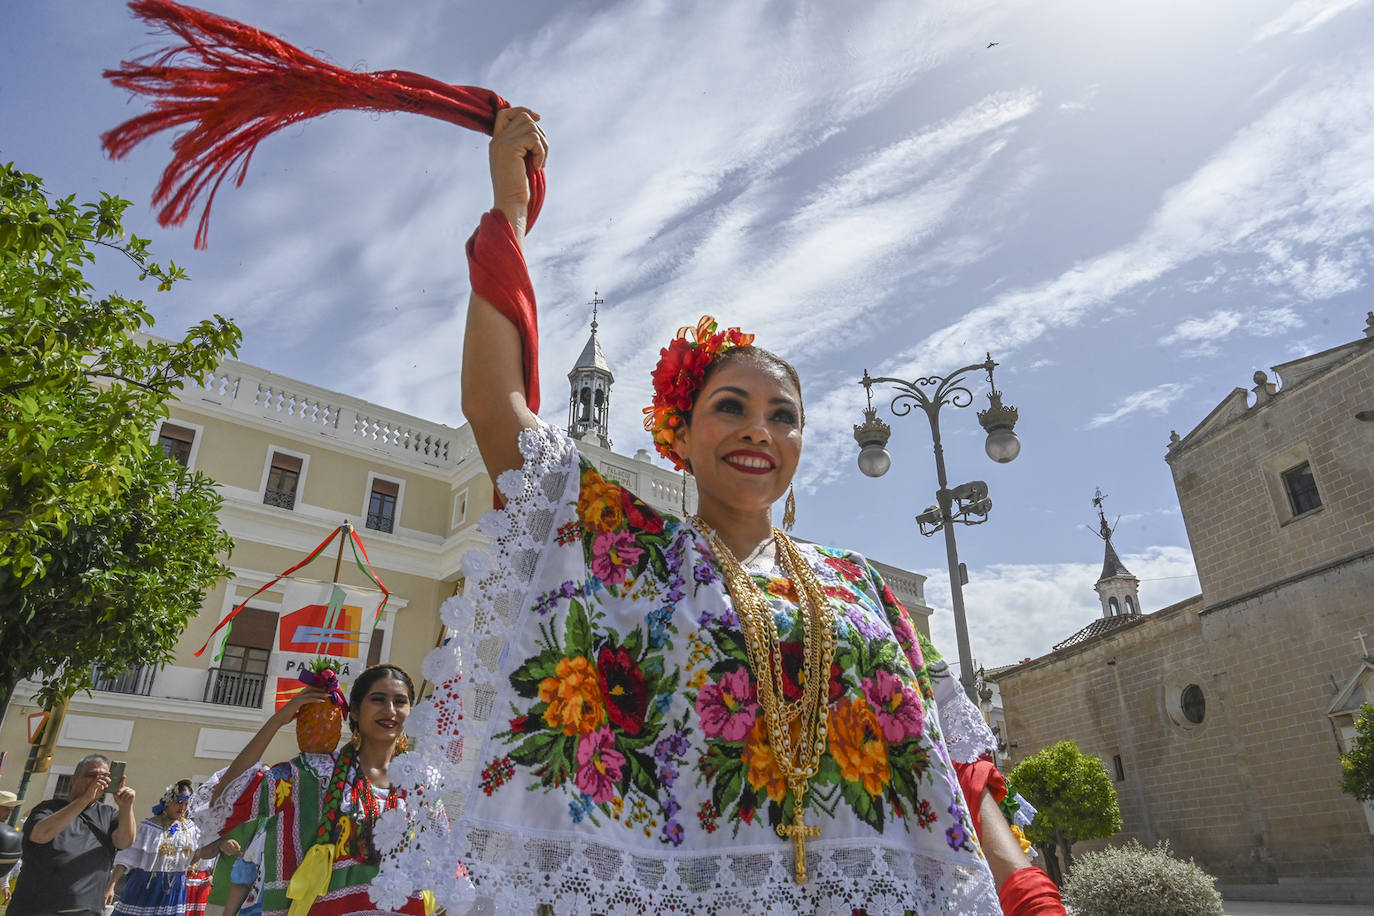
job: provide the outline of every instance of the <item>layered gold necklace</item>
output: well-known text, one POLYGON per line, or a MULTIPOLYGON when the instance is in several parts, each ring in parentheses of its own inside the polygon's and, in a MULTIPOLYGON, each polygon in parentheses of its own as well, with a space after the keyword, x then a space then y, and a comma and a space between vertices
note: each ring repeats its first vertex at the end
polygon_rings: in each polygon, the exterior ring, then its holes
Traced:
POLYGON ((693 521, 706 536, 718 560, 743 633, 775 764, 793 795, 792 823, 777 826, 778 836, 793 839, 796 883, 806 882, 805 839, 819 836, 820 828, 804 823, 805 797, 827 744, 828 694, 829 675, 835 652, 834 616, 813 571, 789 537, 775 527, 772 532, 778 560, 797 586, 802 617, 803 657, 798 679, 802 695, 795 701, 787 702, 779 631, 772 610, 761 589, 711 526, 698 516, 693 521))

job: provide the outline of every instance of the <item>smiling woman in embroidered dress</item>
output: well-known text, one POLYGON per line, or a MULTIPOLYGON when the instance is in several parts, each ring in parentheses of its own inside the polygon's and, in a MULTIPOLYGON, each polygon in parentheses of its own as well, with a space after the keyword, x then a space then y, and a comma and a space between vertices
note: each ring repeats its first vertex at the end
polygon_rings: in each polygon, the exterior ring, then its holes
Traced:
POLYGON ((907 914, 1062 913, 1055 892, 1040 885, 997 804, 1006 789, 985 755, 994 742, 981 717, 871 564, 857 553, 796 542, 772 525, 772 507, 786 496, 803 453, 805 418, 800 379, 789 364, 709 317, 681 330, 662 352, 645 421, 661 456, 694 475, 700 506, 691 519, 663 515, 597 471, 562 431, 544 425, 527 403, 536 396, 527 360, 538 341, 522 337, 513 314, 533 305, 521 249, 529 197, 525 158, 541 167, 548 148, 536 114, 515 108, 498 115, 490 151, 495 203, 468 247, 475 289, 469 305, 463 360, 463 411, 504 505, 481 523, 493 540, 492 556, 467 558, 468 595, 446 603, 441 616, 456 635, 427 658, 424 672, 438 688, 411 716, 421 747, 393 769, 408 785, 410 812, 384 815, 375 832, 394 846, 373 888, 391 900, 419 881, 455 913, 495 905, 522 916, 548 905, 556 912, 721 914, 749 912, 907 914), (446 824, 437 805, 440 796, 454 803, 446 824))

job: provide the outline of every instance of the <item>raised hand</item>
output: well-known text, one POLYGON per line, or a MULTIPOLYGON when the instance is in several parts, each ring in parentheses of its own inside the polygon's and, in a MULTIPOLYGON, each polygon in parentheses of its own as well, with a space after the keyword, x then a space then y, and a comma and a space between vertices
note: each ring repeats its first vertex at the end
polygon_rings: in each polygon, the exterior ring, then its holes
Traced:
POLYGON ((519 234, 523 234, 531 194, 526 171, 526 159, 530 157, 535 168, 542 168, 547 160, 548 142, 538 123, 540 116, 528 108, 516 107, 503 110, 497 113, 491 141, 489 145, 489 159, 493 189, 494 206, 503 212, 519 234))
POLYGON ((102 773, 91 779, 81 797, 84 802, 88 805, 100 799, 106 792, 110 784, 110 778, 108 773, 102 773))
POLYGON ((126 785, 126 779, 122 777, 118 789, 115 793, 114 798, 117 807, 123 811, 132 811, 132 807, 136 796, 135 789, 126 785))
POLYGON ((311 702, 330 701, 330 692, 323 687, 311 686, 305 686, 296 693, 282 708, 277 714, 284 722, 288 722, 295 718, 301 707, 311 702))

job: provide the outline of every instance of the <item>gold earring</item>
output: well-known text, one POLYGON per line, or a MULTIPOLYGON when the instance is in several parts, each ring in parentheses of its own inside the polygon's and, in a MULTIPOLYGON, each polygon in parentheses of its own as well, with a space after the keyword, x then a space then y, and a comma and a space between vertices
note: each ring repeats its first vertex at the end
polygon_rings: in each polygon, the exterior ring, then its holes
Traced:
POLYGON ((784 508, 783 523, 783 528, 789 532, 795 524, 796 504, 793 488, 789 484, 789 489, 784 508))
POLYGON ((398 738, 395 745, 395 753, 398 754, 406 753, 409 749, 408 736, 403 732, 398 738))

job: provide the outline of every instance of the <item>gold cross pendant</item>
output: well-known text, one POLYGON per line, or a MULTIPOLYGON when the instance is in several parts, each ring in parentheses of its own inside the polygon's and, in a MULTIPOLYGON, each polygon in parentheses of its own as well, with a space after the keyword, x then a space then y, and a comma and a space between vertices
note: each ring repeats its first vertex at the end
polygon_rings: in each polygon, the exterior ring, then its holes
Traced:
POLYGON ((807 878, 805 852, 806 837, 819 837, 820 827, 804 824, 804 805, 798 800, 794 805, 794 812, 791 825, 779 825, 776 829, 779 836, 785 838, 790 836, 794 844, 795 879, 798 884, 804 884, 807 878))

